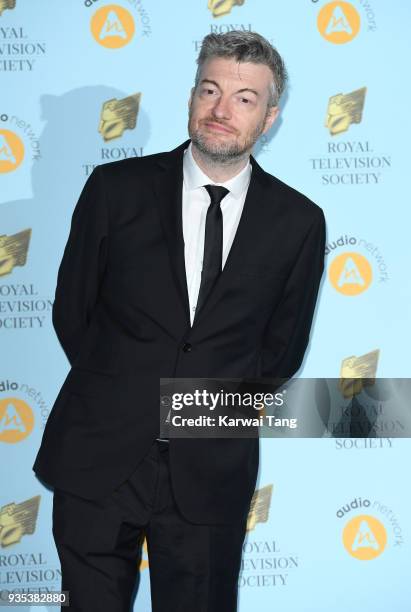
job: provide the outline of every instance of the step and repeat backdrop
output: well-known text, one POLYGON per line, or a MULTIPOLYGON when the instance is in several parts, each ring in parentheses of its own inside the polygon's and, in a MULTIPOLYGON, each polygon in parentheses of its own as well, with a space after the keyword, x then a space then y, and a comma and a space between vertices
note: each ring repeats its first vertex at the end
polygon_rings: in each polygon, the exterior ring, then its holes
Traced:
MULTIPOLYGON (((411 4, 403 0, 350 0, 195 0, 188 2, 137 0, 0 0, 0 472, 0 590, 47 592, 60 589, 60 567, 51 532, 52 492, 38 481, 31 469, 52 404, 69 367, 52 328, 51 314, 57 271, 68 234, 72 211, 85 180, 97 164, 172 149, 187 138, 187 103, 196 68, 195 60, 204 34, 234 29, 258 31, 268 38, 284 57, 291 77, 278 122, 254 150, 259 163, 268 171, 307 195, 324 209, 327 222, 326 266, 309 347, 299 375, 303 378, 352 376, 409 377, 410 290, 408 256, 410 216, 409 199, 409 31, 411 4)), ((261 468, 244 547, 239 586, 240 612, 279 610, 283 612, 404 611, 411 610, 411 523, 409 479, 410 440, 394 438, 400 425, 394 418, 385 420, 378 438, 270 439, 261 440, 261 468)), ((144 547, 134 610, 150 612, 149 558, 144 547)), ((369 394, 369 409, 377 414, 391 393, 388 386, 385 394, 369 394)), ((315 400, 307 392, 307 411, 315 400)))

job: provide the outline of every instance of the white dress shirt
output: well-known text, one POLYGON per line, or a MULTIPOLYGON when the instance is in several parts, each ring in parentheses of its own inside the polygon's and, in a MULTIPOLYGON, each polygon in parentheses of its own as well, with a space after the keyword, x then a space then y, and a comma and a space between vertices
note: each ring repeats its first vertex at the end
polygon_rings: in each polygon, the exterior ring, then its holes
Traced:
MULTIPOLYGON (((223 186, 230 191, 220 203, 223 219, 223 245, 222 264, 223 268, 234 239, 243 208, 251 176, 252 167, 250 162, 234 177, 223 183, 214 183, 200 168, 192 156, 191 143, 184 153, 183 166, 183 187, 182 202, 184 249, 187 286, 189 297, 191 326, 193 322, 201 281, 202 262, 204 249, 205 223, 208 206, 210 205, 210 196, 203 186, 210 184, 223 186)), ((169 443, 169 438, 160 438, 156 439, 169 443)), ((166 418, 167 423, 170 418, 171 409, 166 418)))
POLYGON ((201 281, 202 262, 204 249, 205 223, 208 206, 210 205, 210 196, 203 186, 209 184, 223 186, 229 191, 220 204, 223 218, 223 242, 222 265, 223 269, 233 242, 242 212, 251 176, 252 167, 250 162, 234 177, 223 183, 215 183, 200 169, 192 154, 192 143, 184 152, 183 167, 183 190, 182 199, 183 229, 186 276, 190 307, 190 317, 192 325, 194 317, 201 281))

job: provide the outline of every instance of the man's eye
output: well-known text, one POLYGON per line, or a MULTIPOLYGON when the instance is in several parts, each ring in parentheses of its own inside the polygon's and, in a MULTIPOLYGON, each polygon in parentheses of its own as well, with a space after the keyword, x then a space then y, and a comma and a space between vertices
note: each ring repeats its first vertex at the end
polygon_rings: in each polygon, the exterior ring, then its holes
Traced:
POLYGON ((247 104, 251 101, 250 100, 246 98, 241 98, 241 102, 247 104))

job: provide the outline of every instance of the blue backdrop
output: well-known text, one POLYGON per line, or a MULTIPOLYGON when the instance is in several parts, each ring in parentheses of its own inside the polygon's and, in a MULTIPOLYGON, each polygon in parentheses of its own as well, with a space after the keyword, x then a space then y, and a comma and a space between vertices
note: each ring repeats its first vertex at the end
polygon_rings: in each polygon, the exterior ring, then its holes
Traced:
MULTIPOLYGON (((31 468, 50 409, 69 367, 52 329, 51 310, 58 267, 67 237, 72 211, 84 182, 95 164, 171 149, 187 138, 187 101, 193 82, 200 42, 206 33, 241 29, 258 31, 273 42, 285 59, 291 77, 280 116, 271 133, 258 144, 255 153, 261 166, 307 195, 324 209, 328 229, 326 267, 309 346, 300 377, 339 377, 343 371, 360 371, 365 363, 378 377, 407 377, 411 295, 406 253, 409 240, 408 166, 410 82, 408 76, 410 4, 403 1, 359 0, 333 2, 308 0, 200 0, 184 3, 142 0, 0 0, 0 463, 1 467, 0 532, 0 588, 40 591, 60 589, 60 567, 51 532, 51 493, 37 480, 31 468)), ((409 439, 382 439, 263 440, 257 509, 250 517, 240 580, 240 609, 318 612, 410 611, 410 494, 406 485, 411 451, 409 439)), ((149 568, 145 551, 135 610, 149 611, 149 568)))

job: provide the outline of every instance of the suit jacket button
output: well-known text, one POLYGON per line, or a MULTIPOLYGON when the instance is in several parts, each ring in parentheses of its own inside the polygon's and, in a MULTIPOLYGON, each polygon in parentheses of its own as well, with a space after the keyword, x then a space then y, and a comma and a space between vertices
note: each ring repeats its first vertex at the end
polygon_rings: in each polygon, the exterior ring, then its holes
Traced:
POLYGON ((185 352, 190 352, 192 349, 192 345, 189 343, 185 343, 182 348, 183 348, 184 353, 185 352))

